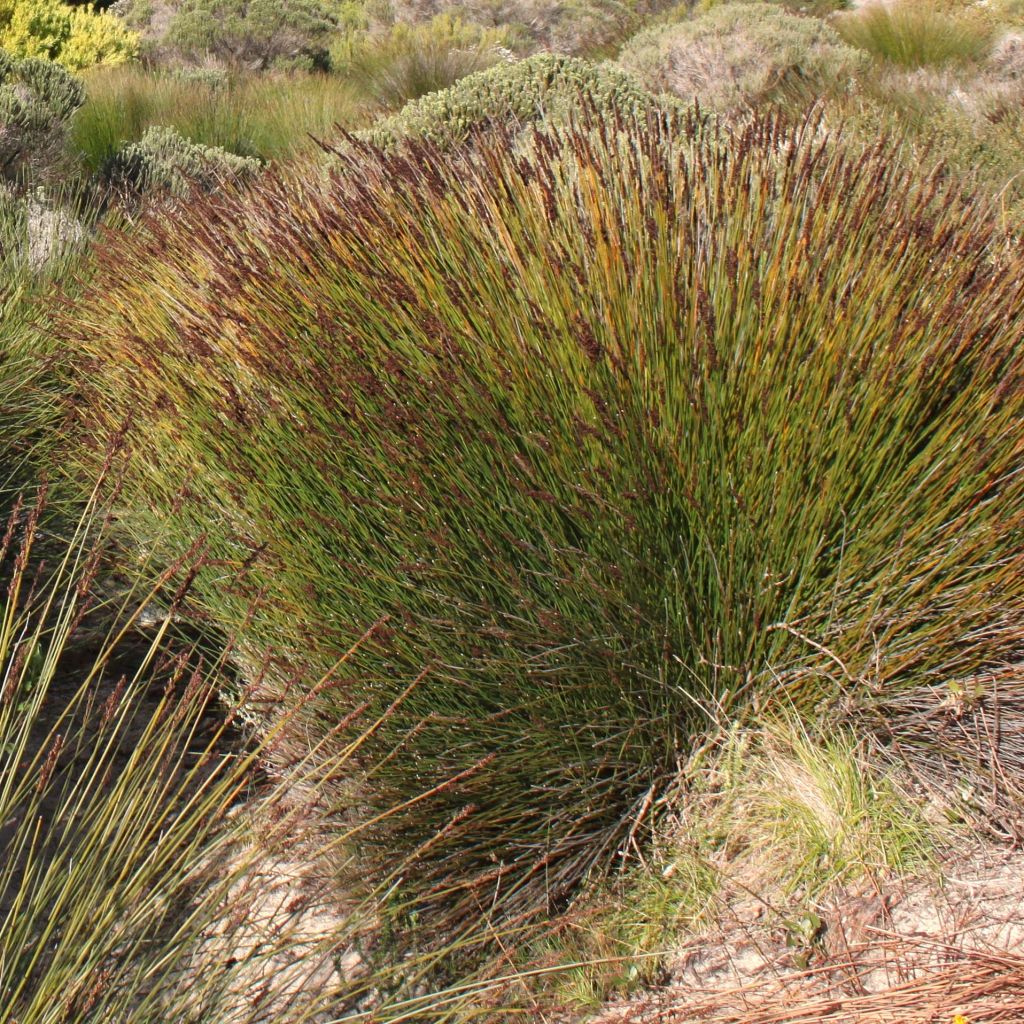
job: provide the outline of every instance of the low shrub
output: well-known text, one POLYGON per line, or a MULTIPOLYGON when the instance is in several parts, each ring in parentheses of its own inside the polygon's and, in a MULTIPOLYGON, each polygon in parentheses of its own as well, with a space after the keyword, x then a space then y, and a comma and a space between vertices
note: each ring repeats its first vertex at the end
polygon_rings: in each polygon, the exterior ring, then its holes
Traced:
POLYGON ((73 7, 58 0, 13 0, 11 4, 0 7, 0 47, 16 57, 33 57, 54 61, 71 70, 78 70, 98 64, 119 64, 131 60, 138 54, 139 36, 130 30, 114 15, 87 7, 73 7))
POLYGON ((846 44, 826 22, 791 14, 776 5, 761 3, 730 3, 717 6, 693 20, 656 26, 639 33, 624 46, 617 61, 654 92, 668 92, 716 111, 728 111, 761 101, 780 88, 800 82, 818 94, 826 83, 840 83, 851 78, 863 62, 857 52, 846 44))
POLYGON ((468 75, 483 70, 511 56, 507 48, 508 35, 497 29, 483 29, 448 15, 439 15, 429 22, 412 25, 400 23, 381 36, 372 36, 366 33, 346 39, 344 45, 332 50, 331 61, 333 70, 347 79, 378 108, 394 110, 411 100, 447 88, 468 75))
MULTIPOLYGON (((58 337, 84 354, 84 434, 100 444, 133 418, 120 522, 139 547, 169 565, 202 534, 215 561, 197 576, 198 610, 242 634, 238 651, 261 707, 283 706, 313 686, 316 706, 295 744, 337 729, 374 767, 336 798, 365 824, 365 863, 389 865, 400 851, 414 860, 392 898, 433 936, 464 921, 498 923, 556 906, 583 877, 619 867, 642 838, 687 751, 710 722, 787 707, 830 730, 852 721, 914 742, 967 777, 990 771, 965 744, 928 744, 953 679, 981 707, 996 702, 1004 735, 1018 736, 1019 679, 1009 670, 1024 648, 1024 445, 1018 425, 1024 410, 1024 265, 1017 249, 996 260, 997 230, 985 210, 894 162, 883 144, 866 154, 762 117, 729 134, 682 115, 602 116, 587 108, 564 129, 495 130, 457 153, 346 151, 332 180, 261 181, 253 194, 205 201, 107 246, 83 302, 58 325, 58 337), (366 701, 381 723, 371 735, 347 739, 346 715, 366 701)), ((1004 772, 1021 769, 1019 744, 1000 747, 1004 772)))
POLYGON ((293 68, 297 60, 304 61, 307 70, 326 67, 327 42, 339 23, 330 6, 318 0, 289 0, 288 4, 273 0, 185 0, 177 9, 168 27, 164 41, 185 59, 200 63, 212 58, 232 68, 267 69, 283 61, 293 68))
MULTIPOLYGON (((850 0, 762 0, 762 2, 775 4, 795 14, 809 15, 819 17, 823 17, 851 8, 850 0)), ((682 18, 691 10, 702 13, 727 3, 740 2, 749 2, 749 0, 700 0, 695 4, 680 4, 676 9, 682 18)))
POLYGON ((0 50, 0 178, 10 180, 26 176, 41 177, 60 164, 69 120, 84 100, 83 85, 57 64, 35 58, 16 59, 0 50))
POLYGON ((237 156, 219 148, 202 146, 184 138, 172 128, 157 126, 148 129, 139 141, 126 146, 103 167, 102 177, 106 184, 117 192, 130 195, 138 195, 156 191, 184 197, 195 188, 211 191, 230 182, 239 182, 253 177, 262 167, 258 160, 237 156))
POLYGON ((971 12, 937 9, 935 5, 917 0, 905 0, 896 4, 875 2, 835 19, 836 29, 849 44, 867 52, 874 58, 909 68, 975 63, 984 59, 993 48, 993 26, 982 17, 973 16, 971 12))
POLYGON ((469 76, 450 88, 410 103, 396 115, 380 121, 362 134, 376 145, 391 146, 405 139, 428 140, 437 145, 452 145, 464 140, 473 132, 489 124, 524 125, 539 119, 563 120, 582 104, 590 103, 608 111, 635 112, 655 109, 659 103, 630 76, 612 66, 598 65, 576 58, 550 55, 538 55, 469 76))

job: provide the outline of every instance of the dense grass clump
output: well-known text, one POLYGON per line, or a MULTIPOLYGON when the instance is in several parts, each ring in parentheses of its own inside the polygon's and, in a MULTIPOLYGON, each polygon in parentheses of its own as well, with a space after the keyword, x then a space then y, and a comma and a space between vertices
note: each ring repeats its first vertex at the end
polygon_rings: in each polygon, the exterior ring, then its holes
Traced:
MULTIPOLYGON (((988 700, 992 669, 1019 659, 1024 641, 1024 478, 1022 468, 1024 265, 1015 251, 998 260, 987 214, 907 171, 882 147, 854 157, 813 130, 760 119, 727 136, 685 117, 590 116, 563 131, 489 134, 452 156, 426 146, 392 155, 353 146, 329 181, 260 182, 251 196, 217 198, 107 246, 94 281, 61 333, 88 356, 87 426, 99 443, 133 418, 122 520, 141 548, 169 564, 202 533, 216 561, 195 580, 203 611, 240 633, 256 693, 285 703, 327 672, 301 745, 367 702, 381 725, 358 742, 373 767, 342 796, 368 823, 379 806, 400 810, 363 831, 368 857, 418 856, 394 899, 456 919, 547 908, 591 870, 606 871, 629 856, 696 735, 716 718, 779 705, 834 724, 894 705, 941 716, 951 680, 988 700), (272 642, 283 659, 254 670, 272 642), (332 668, 361 636, 365 641, 332 675, 332 668)), ((1014 683, 1001 672, 1000 707, 1014 683)))
POLYGON ((0 1020, 25 1024, 150 1024, 158 1020, 232 1024, 321 1020, 364 992, 358 983, 347 986, 330 965, 350 947, 364 908, 333 916, 321 882, 326 809, 297 801, 291 788, 316 791, 328 763, 309 750, 283 781, 270 783, 257 770, 275 737, 270 733, 248 746, 237 712, 218 706, 217 682, 224 663, 208 663, 196 649, 170 636, 170 618, 142 630, 147 593, 126 594, 123 603, 105 607, 95 601, 103 550, 102 514, 92 502, 69 543, 49 546, 56 557, 49 580, 41 583, 34 549, 43 535, 42 505, 30 496, 6 518, 0 547, 0 829, 0 1020))
POLYGON ((335 77, 305 74, 230 75, 222 73, 169 74, 132 67, 93 70, 86 76, 86 100, 71 124, 70 148, 89 172, 95 172, 124 147, 140 141, 145 132, 153 126, 168 126, 199 146, 218 147, 241 156, 265 160, 289 158, 317 149, 311 137, 329 138, 337 124, 352 126, 359 116, 360 104, 350 85, 335 77))
POLYGON ((843 38, 852 45, 865 50, 877 59, 910 68, 974 63, 983 60, 992 49, 994 38, 992 26, 974 12, 959 13, 941 9, 935 4, 912 0, 895 4, 876 2, 838 18, 835 24, 843 38))
POLYGON ((496 29, 485 29, 450 15, 439 15, 429 22, 411 25, 401 22, 377 37, 366 33, 354 34, 332 51, 332 71, 343 76, 379 110, 394 111, 410 101, 446 88, 470 74, 484 70, 511 56, 509 33, 496 29))

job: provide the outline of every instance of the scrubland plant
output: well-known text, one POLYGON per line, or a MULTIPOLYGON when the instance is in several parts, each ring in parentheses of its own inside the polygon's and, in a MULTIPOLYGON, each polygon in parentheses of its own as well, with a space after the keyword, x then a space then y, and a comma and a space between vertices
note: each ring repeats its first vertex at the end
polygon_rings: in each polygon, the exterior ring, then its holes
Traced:
POLYGON ((138 142, 125 147, 106 163, 101 172, 104 180, 118 193, 141 194, 157 191, 179 196, 187 195, 194 188, 210 191, 229 183, 239 183, 253 178, 262 168, 260 161, 235 155, 217 147, 202 146, 184 138, 172 128, 157 126, 148 129, 138 142))
POLYGON ((511 57, 508 34, 498 29, 483 29, 449 15, 439 15, 429 22, 412 25, 400 22, 379 37, 366 34, 349 37, 344 45, 332 51, 332 68, 379 108, 393 111, 409 101, 450 86, 460 79, 511 57))
POLYGON ((10 180, 29 174, 36 178, 44 176, 60 159, 69 121, 84 99, 82 83, 53 62, 35 58, 16 59, 0 49, 0 178, 10 180))
POLYGON ((98 64, 119 64, 134 58, 138 53, 139 37, 113 15, 84 6, 71 6, 59 0, 9 0, 0 6, 0 47, 16 57, 34 57, 54 61, 74 71, 98 64))
POLYGON ((778 6, 765 3, 726 3, 690 20, 653 26, 637 34, 621 50, 617 62, 655 92, 668 92, 713 110, 730 111, 769 98, 772 91, 798 83, 820 94, 826 85, 842 87, 863 63, 861 56, 841 39, 830 25, 818 19, 795 15, 778 6))
MULTIPOLYGON (((852 6, 849 0, 763 0, 763 2, 775 4, 793 13, 822 17, 848 9, 852 6)), ((722 5, 735 2, 749 2, 749 0, 701 0, 694 4, 679 4, 669 11, 680 19, 690 12, 703 13, 722 5)))
MULTIPOLYGON (((0 543, 4 595, 0 607, 0 1019, 27 1024, 150 1024, 156 1020, 206 1024, 298 1024, 311 1021, 411 1019, 433 999, 408 1000, 394 983, 401 1012, 389 1014, 383 975, 373 975, 356 949, 373 927, 374 906, 383 893, 338 886, 341 876, 360 877, 352 853, 357 837, 341 812, 321 797, 350 775, 346 755, 328 754, 322 741, 281 765, 279 751, 284 722, 255 739, 243 725, 245 707, 220 703, 224 663, 172 638, 169 615, 153 623, 143 590, 128 594, 115 608, 92 603, 101 558, 103 525, 93 504, 47 580, 33 568, 43 505, 16 501, 0 543)), ((407 959, 404 972, 415 976, 419 964, 407 959)), ((449 1006, 467 997, 464 992, 446 996, 449 1006)), ((203 559, 197 545, 191 567, 203 559)))
POLYGON ((86 76, 87 98, 72 124, 69 148, 81 159, 87 172, 95 172, 127 145, 138 143, 147 130, 157 125, 171 128, 197 145, 221 148, 243 157, 254 157, 264 161, 285 159, 318 149, 312 138, 329 139, 338 124, 350 127, 357 123, 363 104, 350 85, 335 76, 296 74, 230 75, 216 72, 177 74, 148 71, 135 66, 95 70, 86 76))
POLYGON ((835 21, 836 29, 848 43, 867 52, 875 58, 910 68, 975 63, 984 59, 992 49, 994 38, 992 25, 983 17, 966 8, 958 11, 920 0, 906 0, 895 4, 873 2, 856 11, 843 15, 835 21))
POLYGON ((59 264, 68 263, 67 259, 82 247, 86 233, 85 224, 81 217, 81 207, 62 200, 60 193, 52 195, 42 188, 38 188, 23 195, 12 189, 0 192, 0 274, 9 278, 5 287, 13 289, 59 264))
POLYGON ((674 5, 672 0, 537 0, 467 0, 463 2, 448 0, 387 0, 376 6, 386 18, 412 22, 428 20, 438 14, 457 13, 481 25, 500 27, 513 32, 520 39, 516 47, 524 52, 546 50, 582 56, 606 55, 640 27, 644 19, 674 5))
POLYGON ((234 68, 266 69, 281 61, 291 64, 304 57, 308 68, 324 65, 328 38, 337 28, 338 20, 330 6, 317 0, 291 0, 285 4, 272 0, 186 0, 176 10, 168 27, 165 41, 186 59, 197 62, 212 59, 234 68))
POLYGON ((448 89, 407 104, 398 114, 375 123, 361 135, 376 145, 393 146, 405 140, 428 140, 442 147, 463 142, 473 132, 492 124, 511 128, 542 120, 557 121, 566 119, 582 103, 590 103, 606 111, 638 112, 657 109, 662 105, 633 78, 619 69, 574 58, 545 54, 498 66, 468 77, 448 89))
POLYGON ((317 698, 294 742, 323 734, 365 701, 382 723, 358 744, 371 764, 348 803, 365 825, 367 864, 414 852, 418 863, 393 890, 395 906, 439 935, 466 922, 523 920, 562 902, 583 877, 615 869, 643 839, 686 752, 709 724, 783 706, 830 730, 845 721, 987 785, 991 768, 956 728, 998 704, 1003 771, 1024 768, 1018 719, 1024 612, 1023 374, 1024 268, 984 209, 893 161, 884 145, 851 154, 815 129, 760 116, 730 133, 690 115, 600 115, 590 108, 564 129, 496 130, 451 155, 423 145, 388 155, 365 145, 346 149, 331 180, 262 181, 249 196, 215 198, 106 246, 86 295, 58 331, 85 356, 82 405, 87 434, 100 442, 132 422, 120 523, 140 549, 171 565, 202 533, 216 561, 197 575, 196 610, 241 633, 238 658, 259 697, 287 708, 309 676, 328 671, 372 625, 381 623, 317 698), (280 659, 258 673, 256 652, 272 644, 280 659))
POLYGON ((26 195, 0 186, 0 517, 6 517, 13 496, 34 483, 59 433, 59 425, 66 414, 67 376, 54 373, 54 352, 44 297, 52 293, 53 281, 70 272, 78 256, 85 223, 81 211, 66 196, 37 190, 26 195))
MULTIPOLYGON (((39 439, 61 419, 59 392, 47 370, 47 363, 37 348, 40 327, 38 315, 26 299, 26 269, 23 254, 17 247, 23 244, 25 210, 17 205, 11 213, 5 198, 0 195, 0 352, 0 428, 3 432, 0 466, 0 485, 6 494, 31 482, 36 474, 39 439)), ((5 515, 11 502, 5 501, 0 507, 5 515)))

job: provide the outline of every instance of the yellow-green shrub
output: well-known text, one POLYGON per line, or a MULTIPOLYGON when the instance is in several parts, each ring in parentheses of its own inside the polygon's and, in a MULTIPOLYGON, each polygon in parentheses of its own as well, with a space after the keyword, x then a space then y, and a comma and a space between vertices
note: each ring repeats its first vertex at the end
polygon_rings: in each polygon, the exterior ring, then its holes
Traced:
POLYGON ((17 57, 37 57, 54 61, 71 70, 77 70, 97 64, 118 64, 134 58, 138 51, 139 36, 124 26, 115 15, 86 8, 72 8, 58 0, 7 0, 6 5, 0 7, 0 47, 17 57))

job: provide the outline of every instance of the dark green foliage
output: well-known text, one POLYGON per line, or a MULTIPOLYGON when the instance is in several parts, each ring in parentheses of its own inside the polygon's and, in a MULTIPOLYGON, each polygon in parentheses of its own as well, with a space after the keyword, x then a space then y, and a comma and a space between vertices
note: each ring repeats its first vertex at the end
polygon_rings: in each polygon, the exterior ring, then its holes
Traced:
POLYGON ((636 113, 655 109, 657 102, 635 79, 619 69, 595 64, 577 58, 543 54, 470 75, 446 90, 426 96, 409 104, 396 115, 380 122, 363 134, 376 145, 390 146, 404 139, 421 139, 444 145, 463 141, 473 130, 489 125, 522 125, 539 119, 564 120, 573 110, 589 103, 600 109, 636 113))
POLYGON ((218 147, 203 146, 189 141, 169 127, 155 126, 148 129, 139 141, 126 146, 106 164, 102 173, 104 180, 117 192, 141 194, 158 190, 182 197, 194 188, 210 191, 230 181, 242 181, 255 175, 262 166, 259 160, 238 156, 218 147))
POLYGON ((0 176, 9 180, 27 172, 43 173, 58 159, 69 119, 84 100, 84 89, 79 81, 57 64, 38 58, 15 59, 0 49, 0 176))
MULTIPOLYGON (((168 564, 203 534, 216 560, 196 580, 204 614, 242 635, 237 651, 264 712, 316 687, 316 705, 296 746, 337 728, 339 744, 351 739, 345 716, 366 703, 381 724, 358 742, 372 768, 338 794, 338 805, 364 816, 367 864, 417 857, 393 897, 434 926, 548 909, 591 871, 608 871, 630 855, 686 754, 713 720, 784 706, 829 724, 860 715, 925 743, 945 714, 950 680, 1005 709, 1020 705, 1019 677, 1004 671, 1024 650, 1024 351, 1024 263, 1016 250, 995 261, 996 232, 986 214, 894 163, 884 147, 850 156, 810 125, 792 131, 763 118, 728 136, 681 116, 599 117, 590 109, 582 124, 531 133, 493 132, 451 155, 423 145, 390 156, 354 146, 331 180, 261 181, 251 196, 217 198, 115 243, 61 336, 87 353, 88 434, 99 445, 134 417, 121 523, 141 548, 168 564), (282 653, 259 670, 263 649, 282 653), (401 808, 373 825, 376 810, 401 808)), ((1024 768, 1020 749, 1003 747, 1004 771, 1024 768)), ((980 770, 964 744, 942 752, 980 770)), ((530 78, 529 110, 546 89, 530 78)))

